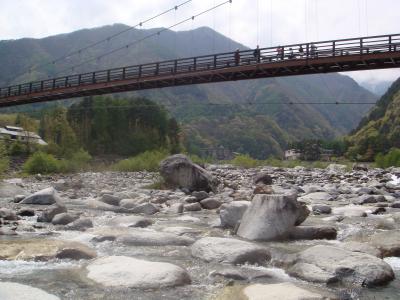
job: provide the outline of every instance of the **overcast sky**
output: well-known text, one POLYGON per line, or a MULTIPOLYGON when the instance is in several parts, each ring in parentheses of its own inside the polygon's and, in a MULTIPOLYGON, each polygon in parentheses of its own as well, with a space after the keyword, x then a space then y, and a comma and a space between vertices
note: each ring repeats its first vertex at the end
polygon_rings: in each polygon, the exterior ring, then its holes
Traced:
MULTIPOLYGON (((400 0, 233 0, 231 4, 224 5, 214 11, 176 27, 175 30, 186 30, 202 26, 208 26, 250 47, 255 47, 258 43, 262 47, 281 44, 394 33, 400 33, 400 0)), ((61 33, 65 33, 84 28, 91 28, 116 23, 134 25, 187 0, 0 0, 1 15, 0 22, 0 40, 28 37, 40 38, 61 33)), ((227 0, 193 0, 177 10, 146 24, 144 28, 159 27, 166 27, 227 0)), ((347 74, 359 81, 378 80, 376 81, 393 80, 400 76, 400 69, 391 70, 352 72, 347 74)))

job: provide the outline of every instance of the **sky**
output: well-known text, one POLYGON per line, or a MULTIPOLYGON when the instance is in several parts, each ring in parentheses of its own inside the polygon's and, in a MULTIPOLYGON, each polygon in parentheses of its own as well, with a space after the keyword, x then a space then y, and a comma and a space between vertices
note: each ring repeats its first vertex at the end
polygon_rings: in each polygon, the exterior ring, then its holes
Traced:
MULTIPOLYGON (((400 0, 232 0, 232 3, 227 3, 212 11, 173 28, 178 31, 192 29, 203 26, 207 26, 249 47, 254 47, 258 44, 262 47, 323 40, 385 34, 400 33, 400 25, 399 20, 400 0)), ((164 11, 188 0, 29 0, 0 0, 1 15, 0 22, 0 40, 15 39, 27 37, 38 38, 75 31, 84 28, 91 28, 118 23, 122 23, 133 26, 164 11)), ((177 10, 172 11, 143 25, 144 28, 167 27, 221 3, 227 0, 192 0, 177 10)), ((353 72, 346 73, 359 82, 393 81, 400 76, 400 69, 353 72)))

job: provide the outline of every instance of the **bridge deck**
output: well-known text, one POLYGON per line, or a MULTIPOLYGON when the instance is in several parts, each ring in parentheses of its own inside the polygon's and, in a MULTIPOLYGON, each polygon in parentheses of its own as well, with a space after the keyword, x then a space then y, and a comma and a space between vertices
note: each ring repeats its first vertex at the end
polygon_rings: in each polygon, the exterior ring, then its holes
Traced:
POLYGON ((391 68, 400 67, 400 34, 327 41, 321 42, 290 45, 260 49, 259 54, 253 50, 240 51, 238 55, 234 52, 209 55, 124 67, 72 75, 0 88, 0 107, 85 96, 146 89, 215 82, 261 78, 322 73, 391 68), (298 51, 301 45, 303 52, 298 51))

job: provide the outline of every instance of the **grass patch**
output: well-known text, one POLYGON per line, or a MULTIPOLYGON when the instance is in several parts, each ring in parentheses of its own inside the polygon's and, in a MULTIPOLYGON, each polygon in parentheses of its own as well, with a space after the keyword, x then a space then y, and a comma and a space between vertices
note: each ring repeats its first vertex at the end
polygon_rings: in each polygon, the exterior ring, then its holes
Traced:
POLYGON ((164 150, 158 150, 154 151, 147 151, 140 154, 134 157, 122 160, 118 162, 111 167, 113 171, 130 172, 145 171, 149 171, 153 172, 158 171, 160 162, 164 159, 169 155, 168 151, 164 150))
POLYGON ((163 178, 159 178, 158 180, 153 183, 149 185, 144 186, 143 188, 147 189, 158 190, 167 190, 169 189, 163 178))
POLYGON ((392 167, 392 166, 396 167, 400 167, 400 149, 396 148, 392 148, 386 155, 379 153, 375 158, 375 163, 377 167, 384 168, 392 167))
POLYGON ((244 155, 239 155, 237 156, 228 163, 232 164, 232 165, 244 168, 253 168, 264 165, 263 162, 263 161, 255 159, 246 154, 244 155))

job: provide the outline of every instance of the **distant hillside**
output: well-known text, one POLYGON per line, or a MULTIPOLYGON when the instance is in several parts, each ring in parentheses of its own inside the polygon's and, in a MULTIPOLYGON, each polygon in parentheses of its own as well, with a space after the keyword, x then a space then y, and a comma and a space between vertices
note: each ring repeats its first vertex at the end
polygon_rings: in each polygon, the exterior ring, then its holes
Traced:
MULTIPOLYGON (((185 144, 194 152, 198 152, 200 148, 219 145, 223 145, 234 151, 243 152, 262 158, 271 154, 280 155, 288 142, 305 138, 331 138, 345 134, 355 128, 368 109, 368 106, 344 106, 309 104, 289 105, 280 103, 310 102, 317 103, 340 101, 341 102, 376 101, 376 96, 360 86, 351 78, 338 74, 327 74, 221 83, 198 85, 142 91, 128 94, 139 96, 145 96, 160 103, 165 104, 167 109, 183 123, 185 144)), ((140 30, 131 30, 109 41, 59 63, 47 65, 31 72, 27 71, 31 65, 49 62, 64 54, 78 49, 127 28, 126 25, 117 24, 94 29, 88 29, 41 39, 28 39, 0 41, 0 86, 4 85, 54 76, 60 71, 72 66, 89 57, 96 56, 158 31, 160 29, 140 30)), ((167 31, 140 44, 75 69, 74 72, 84 72, 107 68, 196 55, 230 51, 237 48, 247 48, 208 28, 204 27, 189 31, 174 32, 167 31)), ((78 101, 60 101, 65 105, 78 101)), ((49 104, 35 104, 41 108, 49 104)), ((27 109, 22 107, 13 110, 27 109)))
POLYGON ((353 156, 357 154, 366 160, 372 160, 377 153, 382 152, 386 152, 392 147, 400 148, 400 77, 391 86, 388 90, 378 101, 376 105, 366 117, 362 119, 358 127, 349 138, 350 145, 349 154, 353 156))
POLYGON ((386 92, 393 82, 391 81, 381 81, 377 82, 373 81, 369 81, 365 82, 362 82, 361 85, 362 86, 373 93, 379 96, 379 97, 383 95, 386 92))

